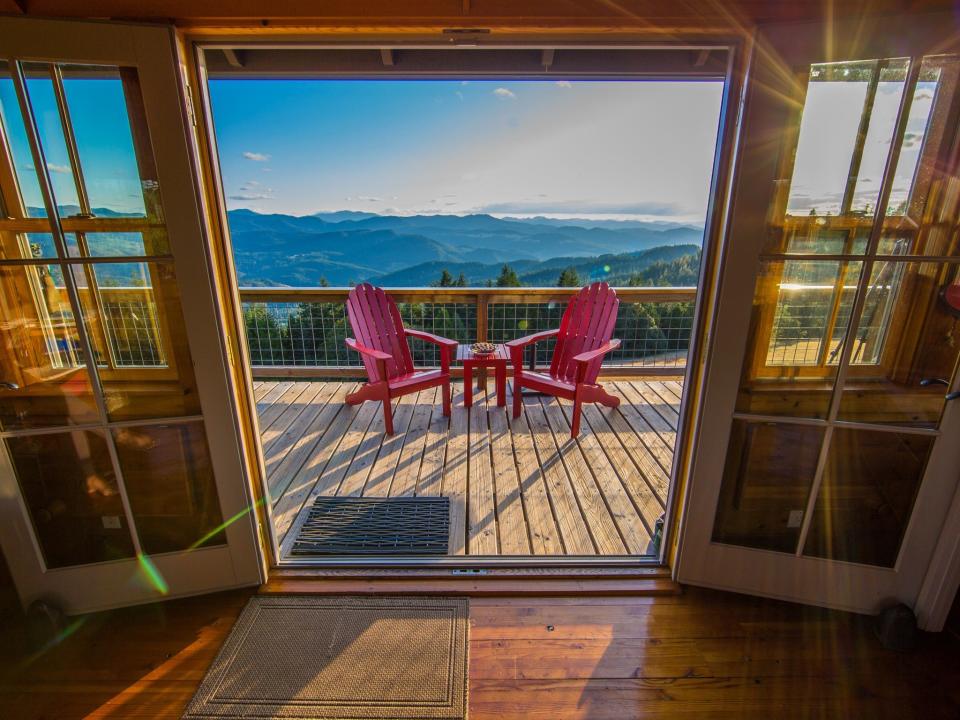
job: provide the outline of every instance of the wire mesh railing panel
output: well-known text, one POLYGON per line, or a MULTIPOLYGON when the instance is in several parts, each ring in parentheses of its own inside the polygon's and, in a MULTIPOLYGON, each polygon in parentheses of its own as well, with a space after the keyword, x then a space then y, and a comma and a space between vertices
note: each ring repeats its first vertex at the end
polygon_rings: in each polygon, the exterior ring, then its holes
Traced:
MULTIPOLYGON (((471 303, 428 303, 399 303, 398 307, 405 326, 464 343, 473 343, 477 337, 477 307, 471 303)), ((414 364, 418 367, 436 367, 440 365, 440 349, 436 345, 412 337, 409 343, 414 364)))
MULTIPOLYGON (((767 364, 781 366, 818 365, 831 310, 831 297, 822 293, 801 293, 793 292, 786 298, 781 298, 777 305, 773 321, 767 355, 767 364)), ((834 345, 842 340, 842 331, 839 337, 832 338, 834 345)))
POLYGON ((311 366, 328 367, 349 366, 359 367, 363 364, 357 354, 349 351, 345 345, 345 338, 352 335, 348 328, 345 306, 342 302, 318 303, 271 303, 242 303, 251 365, 256 366, 311 366))
POLYGON ((114 366, 123 368, 144 367, 165 367, 155 302, 148 298, 103 302, 103 313, 114 366))
MULTIPOLYGON (((652 367, 684 367, 688 353, 693 319, 693 302, 661 303, 621 302, 613 337, 621 340, 621 347, 606 356, 604 364, 609 366, 652 367)), ((545 330, 558 328, 566 307, 566 303, 496 303, 488 306, 488 337, 491 342, 500 343, 545 330)), ((538 365, 548 365, 556 342, 549 340, 536 345, 536 361, 538 365)))
MULTIPOLYGON (((553 303, 491 303, 488 307, 488 340, 493 343, 502 343, 546 330, 558 328, 567 303, 551 302, 553 303)), ((535 344, 536 361, 537 365, 549 365, 556 341, 551 339, 535 344)), ((529 353, 524 359, 529 360, 529 353)))
MULTIPOLYGON (((348 321, 344 302, 287 303, 283 302, 257 303, 242 303, 251 363, 253 366, 362 367, 361 357, 345 348, 345 339, 354 335, 348 321)), ((469 303, 399 303, 398 307, 405 326, 463 342, 469 342, 476 337, 477 325, 476 307, 469 303)), ((439 366, 439 350, 435 345, 411 338, 410 346, 414 364, 419 367, 439 366)))

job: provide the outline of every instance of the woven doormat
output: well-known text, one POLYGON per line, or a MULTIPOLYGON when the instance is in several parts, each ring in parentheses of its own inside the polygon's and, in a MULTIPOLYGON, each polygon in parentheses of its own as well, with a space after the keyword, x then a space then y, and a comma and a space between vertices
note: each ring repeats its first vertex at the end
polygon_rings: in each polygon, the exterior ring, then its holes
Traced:
POLYGON ((258 596, 251 598, 182 718, 187 719, 294 718, 302 720, 419 719, 467 719, 468 603, 467 598, 393 597, 258 596))

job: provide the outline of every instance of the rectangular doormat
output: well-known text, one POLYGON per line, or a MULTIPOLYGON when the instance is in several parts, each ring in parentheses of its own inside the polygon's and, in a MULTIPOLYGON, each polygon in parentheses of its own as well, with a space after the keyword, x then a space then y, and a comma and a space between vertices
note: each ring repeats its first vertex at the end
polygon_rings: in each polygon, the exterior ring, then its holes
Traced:
POLYGON ((183 716, 184 720, 205 719, 230 720, 244 718, 294 718, 302 720, 386 719, 397 720, 467 719, 468 682, 468 625, 469 603, 468 598, 304 596, 254 596, 244 610, 183 716))
POLYGON ((291 554, 299 556, 322 555, 407 555, 448 554, 450 508, 448 497, 406 497, 384 498, 338 497, 317 497, 297 535, 291 554))

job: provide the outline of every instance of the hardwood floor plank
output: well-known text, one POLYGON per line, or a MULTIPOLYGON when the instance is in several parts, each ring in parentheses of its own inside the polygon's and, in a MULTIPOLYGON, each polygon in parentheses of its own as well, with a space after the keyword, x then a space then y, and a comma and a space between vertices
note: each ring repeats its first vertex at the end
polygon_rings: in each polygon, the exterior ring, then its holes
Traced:
MULTIPOLYGON (((365 402, 364 405, 376 408, 373 419, 363 434, 361 439, 354 435, 350 438, 350 445, 355 445, 356 451, 344 476, 336 492, 338 496, 360 497, 386 437, 385 430, 385 424, 382 404, 378 402, 365 402)), ((399 400, 394 400, 393 405, 393 413, 397 412, 399 400)))
MULTIPOLYGON (((922 633, 916 651, 900 654, 883 649, 873 634, 874 618, 694 588, 677 597, 473 597, 470 603, 469 718, 624 720, 636 718, 679 719, 872 718, 949 720, 960 716, 960 666, 955 662, 960 643, 948 633, 922 633)), ((0 613, 0 715, 18 720, 140 720, 178 720, 230 632, 252 591, 226 592, 86 615, 38 657, 28 641, 28 624, 18 612, 0 613)))
POLYGON ((454 555, 466 554, 468 548, 467 525, 468 472, 469 458, 468 433, 469 419, 467 409, 460 403, 454 403, 451 414, 441 491, 441 495, 450 497, 450 529, 449 552, 454 555))
POLYGON ((546 487, 546 483, 537 457, 530 430, 525 416, 522 412, 518 418, 508 417, 513 442, 514 460, 519 474, 521 495, 522 494, 532 551, 536 555, 564 555, 564 549, 555 519, 546 487))
POLYGON ((439 496, 442 488, 447 450, 448 435, 450 427, 450 418, 442 414, 442 396, 438 388, 434 400, 428 430, 426 434, 422 458, 417 480, 416 495, 439 496))
MULTIPOLYGON (((584 412, 580 435, 576 441, 586 467, 592 475, 628 553, 635 555, 647 554, 651 534, 620 477, 621 473, 626 475, 630 466, 629 462, 623 466, 615 465, 605 452, 595 430, 584 412)), ((556 435, 558 440, 569 431, 573 407, 570 402, 550 403, 561 411, 566 421, 564 425, 557 428, 556 435)), ((611 409, 602 409, 592 405, 589 409, 600 415, 617 412, 611 409)), ((574 464, 579 464, 576 454, 572 454, 574 464)), ((601 432, 605 426, 599 425, 601 432)))
POLYGON ((468 552, 472 555, 496 555, 498 551, 498 540, 493 473, 491 468, 490 439, 487 412, 487 398, 483 392, 475 392, 473 407, 468 411, 469 419, 468 476, 468 552))
MULTIPOLYGON (((304 438, 309 443, 310 437, 308 431, 318 415, 327 411, 327 418, 330 412, 337 412, 338 406, 327 410, 327 405, 343 383, 313 383, 316 387, 301 396, 297 403, 301 406, 300 411, 284 430, 267 442, 268 435, 262 434, 261 438, 264 456, 265 468, 269 479, 291 453, 296 452, 303 444, 304 438)), ((342 405, 342 398, 336 405, 342 405)), ((287 463, 287 467, 291 466, 292 461, 287 463)), ((272 426, 277 427, 280 421, 272 426)))
POLYGON ((669 478, 658 463, 654 460, 618 410, 603 413, 597 407, 585 407, 583 416, 618 475, 645 524, 648 533, 652 533, 656 520, 664 510, 669 478))
POLYGON ((419 393, 411 393, 400 398, 394 414, 394 435, 382 434, 380 447, 373 465, 360 494, 364 497, 388 497, 391 483, 399 461, 408 430, 416 405, 419 393))
POLYGON ((681 381, 677 380, 662 380, 662 385, 673 394, 677 401, 678 407, 683 397, 683 385, 681 381))
POLYGON ((275 381, 254 382, 254 393, 255 401, 259 403, 262 398, 277 385, 275 381))
POLYGON ((493 474, 500 553, 504 555, 527 555, 531 553, 531 547, 528 538, 528 530, 510 429, 507 421, 506 408, 497 406, 494 401, 487 409, 487 419, 490 432, 490 444, 493 474))
POLYGON ((295 400, 286 403, 286 407, 269 427, 261 429, 261 445, 265 458, 269 455, 272 448, 277 439, 283 436, 304 410, 312 404, 316 396, 323 388, 326 383, 316 382, 295 383, 302 390, 295 400))
MULTIPOLYGON (((544 414, 552 432, 557 451, 566 470, 586 524, 594 540, 599 555, 624 555, 627 551, 604 495, 598 487, 583 455, 578 441, 570 437, 570 430, 558 400, 551 398, 542 398, 544 414)), ((629 511, 634 512, 631 505, 629 511)))
POLYGON ((544 477, 564 546, 566 555, 596 555, 596 549, 577 501, 575 494, 553 438, 553 434, 543 413, 543 409, 537 398, 524 398, 523 409, 544 477))
POLYGON ((295 404, 298 398, 308 389, 309 383, 292 382, 283 393, 276 400, 271 406, 262 412, 258 411, 261 425, 261 433, 270 431, 275 423, 289 410, 291 405, 295 404))
POLYGON ((441 388, 430 388, 419 393, 416 406, 404 439, 404 445, 391 480, 388 495, 392 497, 403 496, 413 496, 416 491, 417 481, 422 463, 432 412, 441 388))
POLYGON ((677 412, 657 394, 646 381, 628 382, 617 382, 617 387, 645 419, 664 439, 672 448, 677 426, 677 412))
POLYGON ((302 420, 310 421, 292 447, 281 453, 276 447, 269 457, 265 457, 269 490, 275 504, 287 492, 294 480, 300 476, 300 470, 310 455, 323 448, 321 443, 335 442, 335 438, 326 433, 333 418, 346 409, 343 400, 351 387, 347 384, 332 387, 334 391, 324 404, 317 403, 302 420))
POLYGON ((654 411, 632 387, 625 383, 618 383, 618 387, 622 390, 623 396, 631 401, 627 404, 622 403, 618 409, 623 417, 639 436, 651 455, 656 459, 665 473, 669 476, 672 466, 675 443, 675 432, 658 413, 654 411))
POLYGON ((262 430, 269 423, 265 423, 264 415, 269 409, 294 383, 287 381, 282 382, 278 382, 264 394, 262 398, 257 403, 257 412, 260 426, 262 430))

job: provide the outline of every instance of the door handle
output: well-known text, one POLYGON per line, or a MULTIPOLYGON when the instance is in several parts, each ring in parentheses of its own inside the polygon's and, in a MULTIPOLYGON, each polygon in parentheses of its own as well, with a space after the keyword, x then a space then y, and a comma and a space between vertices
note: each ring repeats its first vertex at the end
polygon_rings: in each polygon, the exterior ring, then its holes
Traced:
MULTIPOLYGON (((950 385, 949 381, 943 378, 924 378, 920 380, 920 385, 924 387, 936 384, 937 385, 941 385, 949 387, 950 385)), ((945 401, 955 400, 960 398, 960 391, 954 391, 945 395, 945 401)))

